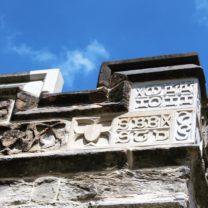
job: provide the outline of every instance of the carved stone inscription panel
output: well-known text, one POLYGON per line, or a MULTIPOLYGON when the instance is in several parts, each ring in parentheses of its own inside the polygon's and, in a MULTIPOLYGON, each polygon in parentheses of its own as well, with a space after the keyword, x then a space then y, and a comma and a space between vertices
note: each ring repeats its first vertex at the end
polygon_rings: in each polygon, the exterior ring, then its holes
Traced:
POLYGON ((112 136, 112 140, 115 145, 123 145, 140 146, 174 144, 183 143, 192 144, 196 143, 195 135, 196 123, 196 115, 195 111, 191 110, 166 110, 166 112, 160 111, 150 113, 128 113, 116 118, 113 123, 112 136))
POLYGON ((141 144, 160 142, 165 143, 169 140, 170 136, 171 122, 172 124, 172 118, 171 114, 163 114, 159 115, 150 115, 146 116, 130 117, 119 117, 115 123, 115 136, 116 138, 115 143, 120 144, 124 143, 141 144))
POLYGON ((91 117, 73 118, 70 133, 68 150, 73 149, 113 148, 119 147, 138 146, 146 146, 169 145, 182 143, 185 144, 195 144, 196 142, 195 136, 196 122, 196 111, 188 109, 181 110, 172 110, 149 112, 141 112, 127 113, 122 115, 115 118, 109 118, 105 119, 98 117, 91 117))
POLYGON ((190 79, 188 80, 179 80, 169 81, 155 82, 137 83, 133 84, 130 97, 130 112, 139 111, 150 110, 154 110, 163 108, 168 109, 187 107, 196 107, 197 103, 197 97, 199 93, 198 86, 198 81, 195 79, 190 79))
POLYGON ((136 147, 179 144, 193 144, 200 143, 200 138, 196 136, 196 129, 198 128, 198 124, 196 121, 196 111, 192 109, 182 109, 178 110, 168 110, 151 112, 140 112, 128 113, 115 117, 110 116, 100 117, 76 117, 72 119, 72 121, 63 120, 57 121, 48 121, 29 123, 14 123, 10 125, 0 125, 0 154, 6 155, 30 152, 30 153, 39 152, 45 152, 57 150, 69 151, 76 149, 82 150, 86 149, 111 148, 123 147, 127 148, 132 146, 136 147))

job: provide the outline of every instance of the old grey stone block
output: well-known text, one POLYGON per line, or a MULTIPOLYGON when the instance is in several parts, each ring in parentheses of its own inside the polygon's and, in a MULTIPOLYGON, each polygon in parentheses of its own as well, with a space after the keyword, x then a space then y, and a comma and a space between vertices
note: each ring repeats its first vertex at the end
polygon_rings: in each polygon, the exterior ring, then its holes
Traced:
POLYGON ((49 203, 55 201, 58 193, 58 188, 59 179, 58 179, 54 177, 41 177, 43 178, 38 178, 34 183, 34 189, 32 193, 32 201, 37 202, 45 202, 49 203))

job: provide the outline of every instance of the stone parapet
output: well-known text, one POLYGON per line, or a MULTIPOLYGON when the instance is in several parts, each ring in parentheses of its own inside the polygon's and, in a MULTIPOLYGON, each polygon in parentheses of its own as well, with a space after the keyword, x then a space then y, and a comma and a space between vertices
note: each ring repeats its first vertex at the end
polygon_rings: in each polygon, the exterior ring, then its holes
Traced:
POLYGON ((0 75, 0 189, 0 207, 16 208, 71 207, 96 207, 100 208, 109 207, 146 207, 167 207, 208 208, 208 200, 206 196, 208 192, 207 173, 208 162, 207 157, 208 150, 207 123, 207 104, 205 78, 196 53, 191 53, 127 60, 106 62, 102 64, 98 80, 97 89, 86 91, 62 93, 63 79, 59 69, 34 71, 27 73, 8 75, 0 75))

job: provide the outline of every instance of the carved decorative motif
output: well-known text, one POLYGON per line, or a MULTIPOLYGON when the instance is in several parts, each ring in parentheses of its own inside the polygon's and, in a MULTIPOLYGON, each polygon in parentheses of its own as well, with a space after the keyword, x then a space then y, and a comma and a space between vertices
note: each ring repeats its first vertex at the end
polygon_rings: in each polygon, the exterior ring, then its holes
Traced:
POLYGON ((66 144, 66 127, 65 129, 66 124, 61 122, 46 122, 42 123, 14 125, 9 128, 5 127, 1 127, 0 132, 2 133, 0 139, 0 153, 5 154, 12 154, 24 152, 28 152, 45 151, 51 149, 49 150, 59 149, 64 145, 66 144))
POLYGON ((191 106, 195 105, 195 101, 197 96, 196 84, 197 84, 196 80, 191 80, 187 81, 171 81, 173 82, 167 81, 162 83, 158 83, 146 84, 145 83, 139 84, 134 87, 131 92, 130 107, 130 111, 135 111, 151 109, 162 108, 184 107, 191 106))
POLYGON ((88 118, 75 118, 72 123, 72 138, 71 145, 76 148, 86 147, 91 146, 105 146, 109 144, 109 132, 111 128, 111 121, 107 120, 101 120, 100 118, 96 117, 90 117, 88 118))
POLYGON ((140 143, 153 142, 151 143, 168 140, 170 135, 171 115, 169 114, 162 114, 160 115, 148 115, 144 116, 126 117, 119 117, 115 125, 116 139, 115 143, 140 143))
POLYGON ((192 113, 187 111, 182 111, 177 113, 176 124, 176 140, 179 141, 183 141, 188 140, 191 134, 192 122, 192 113))

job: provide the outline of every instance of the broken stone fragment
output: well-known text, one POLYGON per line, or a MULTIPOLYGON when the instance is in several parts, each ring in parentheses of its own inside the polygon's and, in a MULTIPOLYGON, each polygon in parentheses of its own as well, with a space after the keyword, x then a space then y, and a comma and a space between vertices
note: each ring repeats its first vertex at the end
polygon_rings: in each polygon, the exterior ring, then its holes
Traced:
POLYGON ((10 131, 6 131, 3 135, 1 139, 1 144, 5 147, 10 147, 15 144, 16 141, 21 138, 25 135, 25 133, 20 131, 21 130, 8 130, 10 131))
POLYGON ((37 107, 37 104, 39 99, 36 97, 26 92, 22 91, 17 94, 17 99, 15 105, 15 111, 22 111, 36 107, 37 107))
POLYGON ((0 117, 4 118, 8 113, 8 110, 6 109, 1 109, 0 112, 0 117))
POLYGON ((1 101, 0 104, 0 108, 4 108, 9 106, 10 105, 10 101, 8 100, 4 101, 1 101))
POLYGON ((52 134, 44 134, 40 139, 40 143, 42 148, 48 148, 54 146, 56 142, 56 139, 54 135, 52 134))
POLYGON ((33 123, 31 123, 18 125, 12 124, 9 129, 6 127, 1 129, 0 136, 0 153, 6 155, 10 154, 14 154, 22 152, 34 152, 52 149, 57 149, 66 144, 65 138, 66 136, 65 131, 66 133, 65 127, 66 123, 56 122, 33 123))

